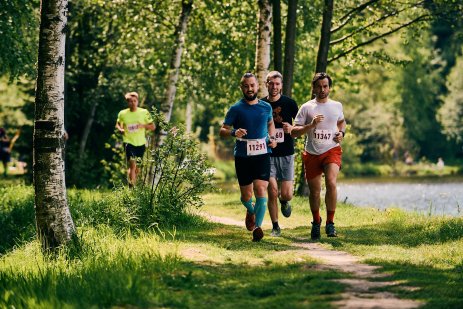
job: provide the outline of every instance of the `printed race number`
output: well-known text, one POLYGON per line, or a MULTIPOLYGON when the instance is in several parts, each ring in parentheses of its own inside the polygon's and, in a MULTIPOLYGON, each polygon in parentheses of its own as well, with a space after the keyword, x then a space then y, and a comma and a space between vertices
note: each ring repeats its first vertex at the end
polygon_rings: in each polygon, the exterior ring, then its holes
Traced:
POLYGON ((284 141, 284 132, 283 128, 278 128, 276 129, 276 133, 275 135, 277 143, 283 143, 284 141))
POLYGON ((331 130, 319 130, 315 129, 313 133, 313 139, 315 143, 320 144, 330 144, 334 141, 331 140, 334 138, 333 131, 331 130))
POLYGON ((127 128, 129 132, 134 132, 138 130, 138 126, 140 125, 136 124, 129 124, 128 126, 127 124, 127 128))
POLYGON ((264 139, 256 139, 254 140, 247 140, 247 155, 249 156, 253 156, 257 155, 266 154, 267 152, 267 147, 266 140, 264 139))

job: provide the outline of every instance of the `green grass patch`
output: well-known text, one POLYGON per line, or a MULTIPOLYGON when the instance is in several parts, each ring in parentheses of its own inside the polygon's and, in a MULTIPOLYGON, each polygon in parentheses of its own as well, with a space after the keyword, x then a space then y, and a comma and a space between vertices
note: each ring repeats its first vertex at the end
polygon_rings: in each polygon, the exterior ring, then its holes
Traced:
MULTIPOLYGON (((129 219, 131 214, 118 203, 114 191, 69 190, 69 204, 77 227, 82 250, 70 253, 66 248, 55 258, 42 255, 38 242, 34 240, 33 188, 21 186, 3 188, 0 197, 2 204, 0 211, 2 245, 0 261, 0 307, 35 308, 63 307, 76 308, 96 307, 235 308, 239 306, 266 308, 329 308, 332 301, 339 300, 345 287, 331 280, 350 276, 340 272, 322 271, 315 267, 318 262, 295 244, 309 241, 311 215, 306 197, 295 197, 292 202, 293 212, 290 218, 279 217, 283 237, 270 237, 271 225, 267 214, 263 226, 266 235, 260 243, 251 242, 251 233, 244 228, 245 208, 240 204, 238 185, 228 183, 221 186, 223 191, 204 195, 205 206, 192 209, 172 223, 141 227, 129 219), (230 226, 207 222, 200 215, 212 215, 226 217, 242 222, 242 226, 230 226)), ((399 280, 402 286, 415 288, 405 290, 390 286, 384 290, 397 293, 400 297, 426 301, 425 308, 463 308, 463 218, 427 216, 391 209, 382 211, 339 203, 336 215, 336 226, 340 237, 333 239, 326 238, 322 232, 321 246, 349 252, 368 263, 383 266, 381 271, 390 275, 386 280, 399 280)))
MULTIPOLYGON (((396 280, 402 282, 400 286, 414 287, 406 290, 395 287, 382 289, 397 293, 400 297, 426 301, 425 308, 463 308, 463 217, 428 216, 395 209, 379 210, 371 208, 362 208, 340 203, 337 208, 335 220, 339 238, 326 238, 323 231, 320 243, 328 248, 345 251, 359 257, 367 263, 384 267, 380 271, 390 275, 386 280, 396 280)), ((281 242, 309 241, 311 215, 307 198, 295 197, 292 202, 293 212, 289 220, 281 216, 279 220, 283 235, 281 242)), ((210 194, 206 196, 206 211, 217 216, 231 217, 244 223, 245 209, 239 202, 239 191, 226 187, 225 194, 210 194)), ((268 235, 272 229, 267 214, 264 223, 264 232, 268 235)), ((270 237, 265 236, 264 241, 276 242, 270 237)), ((325 208, 321 212, 324 219, 325 208)))

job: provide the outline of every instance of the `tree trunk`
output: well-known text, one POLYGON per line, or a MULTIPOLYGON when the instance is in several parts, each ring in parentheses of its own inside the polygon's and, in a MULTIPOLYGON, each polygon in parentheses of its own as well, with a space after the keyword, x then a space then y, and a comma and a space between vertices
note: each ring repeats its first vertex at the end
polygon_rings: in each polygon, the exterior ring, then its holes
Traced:
MULTIPOLYGON (((333 10, 333 0, 325 0, 324 5, 322 25, 316 64, 316 72, 326 72, 328 61, 328 56, 330 44, 330 39, 332 22, 333 10)), ((297 188, 297 195, 309 195, 309 189, 304 176, 304 169, 302 165, 302 169, 297 188)), ((313 88, 312 90, 312 98, 313 96, 313 88)))
POLYGON ((295 49, 296 43, 296 34, 297 12, 297 0, 288 0, 288 12, 286 28, 285 50, 283 82, 283 93, 288 96, 291 96, 292 90, 293 79, 294 71, 295 49))
POLYGON ((328 61, 328 57, 330 45, 331 28, 332 24, 333 8, 333 0, 325 0, 324 2, 323 17, 318 51, 317 55, 316 68, 316 72, 326 72, 327 68, 328 61))
POLYGON ((89 117, 86 122, 82 135, 79 146, 79 158, 84 158, 85 146, 86 148, 87 141, 90 134, 93 123, 95 119, 96 110, 98 106, 98 102, 94 102, 94 104, 92 104, 92 106, 89 117))
POLYGON ((274 51, 273 58, 274 70, 279 71, 277 72, 282 72, 283 68, 282 63, 282 44, 281 21, 281 0, 273 0, 273 5, 272 9, 273 15, 273 33, 274 35, 273 40, 274 44, 273 51, 274 51))
POLYGON ((170 67, 168 74, 168 80, 166 88, 165 96, 165 100, 161 106, 161 110, 164 114, 167 122, 170 122, 171 117, 173 108, 173 105, 176 93, 176 87, 178 79, 180 65, 181 63, 181 58, 185 42, 185 35, 187 28, 188 20, 192 10, 193 4, 193 0, 182 0, 182 10, 178 25, 177 26, 175 31, 176 43, 172 55, 170 67))
POLYGON ((271 0, 258 0, 259 12, 258 31, 256 47, 256 75, 258 79, 259 84, 259 88, 258 97, 260 98, 268 95, 268 91, 266 85, 266 75, 268 74, 268 70, 270 62, 270 52, 271 36, 270 32, 271 28, 272 11, 271 0))
POLYGON ((64 149, 64 89, 65 29, 67 21, 67 0, 41 0, 41 19, 39 39, 38 67, 35 107, 34 134, 34 159, 33 164, 35 196, 35 207, 37 230, 38 237, 44 250, 53 249, 70 241, 75 233, 75 227, 67 204, 64 163, 63 159, 64 149))

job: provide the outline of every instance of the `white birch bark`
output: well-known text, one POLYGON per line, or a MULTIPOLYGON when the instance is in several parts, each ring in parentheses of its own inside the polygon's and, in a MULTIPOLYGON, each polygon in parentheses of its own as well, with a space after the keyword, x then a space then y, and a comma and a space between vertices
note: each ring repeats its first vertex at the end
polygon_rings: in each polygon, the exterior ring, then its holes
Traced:
POLYGON ((169 71, 168 76, 168 81, 165 96, 165 100, 163 104, 161 109, 165 116, 166 121, 170 123, 176 91, 176 87, 178 79, 179 74, 179 70, 181 62, 181 58, 185 42, 185 35, 187 27, 189 17, 192 10, 193 0, 182 0, 182 12, 175 32, 176 38, 176 43, 173 52, 169 71))
POLYGON ((34 157, 33 162, 35 197, 35 208, 37 233, 44 250, 55 248, 70 241, 75 232, 74 224, 68 207, 66 193, 64 163, 63 159, 64 151, 64 88, 65 28, 67 21, 67 14, 68 0, 41 0, 41 19, 39 39, 38 70, 35 103, 34 142, 34 157))
POLYGON ((268 95, 268 91, 266 85, 266 77, 270 63, 271 31, 272 13, 272 9, 271 0, 258 0, 259 11, 258 30, 257 40, 256 47, 256 64, 255 69, 259 84, 259 88, 258 97, 260 98, 268 95))

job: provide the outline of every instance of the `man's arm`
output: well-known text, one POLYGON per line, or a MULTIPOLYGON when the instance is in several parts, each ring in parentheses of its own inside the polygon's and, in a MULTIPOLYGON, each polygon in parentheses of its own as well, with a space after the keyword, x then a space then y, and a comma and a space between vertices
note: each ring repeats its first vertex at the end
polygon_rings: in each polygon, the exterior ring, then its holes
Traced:
POLYGON ((245 129, 240 128, 235 130, 230 127, 232 126, 224 124, 223 124, 219 132, 219 136, 223 138, 230 137, 230 136, 235 137, 241 138, 247 134, 247 130, 245 129))
POLYGON ((321 114, 317 114, 312 120, 310 124, 302 125, 296 124, 293 128, 291 132, 291 136, 294 137, 299 137, 304 134, 308 133, 310 129, 312 129, 316 127, 316 125, 324 120, 324 116, 321 114))
POLYGON ((142 126, 147 130, 154 131, 156 127, 154 123, 155 122, 153 122, 143 125, 142 126))
POLYGON ((335 136, 334 139, 335 142, 339 143, 343 140, 346 129, 346 123, 345 119, 344 119, 337 122, 338 131, 335 136))
POLYGON ((117 121, 115 127, 119 132, 124 133, 124 131, 123 124, 121 122, 117 121))
POLYGON ((269 146, 272 148, 274 148, 277 146, 277 142, 275 137, 276 131, 273 119, 268 122, 268 130, 270 137, 270 142, 269 146))
POLYGON ((337 122, 338 131, 344 132, 345 134, 346 128, 347 123, 346 123, 345 119, 341 120, 337 122))

